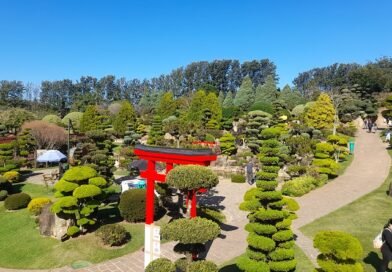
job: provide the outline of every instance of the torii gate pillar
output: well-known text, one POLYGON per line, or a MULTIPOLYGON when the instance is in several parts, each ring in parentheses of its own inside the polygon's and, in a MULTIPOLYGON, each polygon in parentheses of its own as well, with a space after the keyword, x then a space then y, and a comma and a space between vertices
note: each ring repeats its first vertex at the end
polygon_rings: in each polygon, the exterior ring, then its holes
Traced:
MULTIPOLYGON (((147 160, 147 169, 141 173, 141 177, 146 178, 146 210, 145 233, 145 245, 144 250, 145 254, 144 263, 145 268, 152 260, 159 258, 160 253, 159 238, 159 228, 154 228, 154 197, 155 181, 162 182, 166 182, 166 174, 173 169, 174 164, 184 165, 189 164, 203 165, 208 166, 211 161, 215 161, 218 156, 209 149, 182 149, 161 147, 157 147, 140 145, 136 145, 133 153, 141 159, 147 160), (164 174, 157 173, 156 168, 156 162, 162 162, 166 163, 166 173, 164 174)), ((191 217, 196 216, 196 192, 194 192, 188 197, 192 201, 191 208, 191 217)))

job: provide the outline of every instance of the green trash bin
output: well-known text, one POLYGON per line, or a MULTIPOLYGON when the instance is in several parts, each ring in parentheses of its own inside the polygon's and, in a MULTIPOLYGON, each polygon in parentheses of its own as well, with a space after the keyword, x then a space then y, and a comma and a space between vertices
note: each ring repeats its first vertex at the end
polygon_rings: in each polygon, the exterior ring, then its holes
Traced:
POLYGON ((355 142, 351 141, 349 143, 349 150, 350 154, 353 154, 354 152, 355 142))

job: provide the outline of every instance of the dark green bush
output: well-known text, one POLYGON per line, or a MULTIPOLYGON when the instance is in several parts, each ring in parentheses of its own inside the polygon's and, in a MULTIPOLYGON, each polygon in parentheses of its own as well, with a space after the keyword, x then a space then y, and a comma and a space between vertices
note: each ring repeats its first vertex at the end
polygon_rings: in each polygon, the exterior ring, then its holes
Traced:
MULTIPOLYGON (((145 220, 146 190, 144 189, 131 189, 133 190, 128 190, 121 195, 119 205, 118 207, 120 211, 121 215, 126 221, 131 222, 141 222, 145 220)), ((155 198, 154 203, 155 210, 155 214, 157 214, 159 207, 159 202, 156 196, 155 198)))
POLYGON ((5 208, 8 210, 15 210, 23 208, 26 208, 31 200, 31 198, 28 194, 24 193, 16 193, 18 194, 14 194, 7 197, 4 203, 5 208))
POLYGON ((234 174, 232 175, 231 176, 231 182, 236 183, 244 183, 246 181, 245 176, 244 176, 240 174, 234 174))
POLYGON ((2 201, 7 198, 8 194, 8 191, 4 190, 1 190, 0 193, 0 201, 2 201))
POLYGON ((204 260, 200 261, 191 262, 188 266, 186 272, 218 272, 218 268, 216 264, 210 261, 204 260))
POLYGON ((129 236, 128 232, 127 231, 123 226, 116 224, 110 224, 102 226, 94 233, 100 238, 105 245, 114 246, 118 246, 124 244, 129 236))
POLYGON ((148 265, 145 270, 145 272, 174 272, 176 271, 176 267, 175 266, 169 259, 165 258, 159 258, 155 260, 154 260, 148 264, 148 265))

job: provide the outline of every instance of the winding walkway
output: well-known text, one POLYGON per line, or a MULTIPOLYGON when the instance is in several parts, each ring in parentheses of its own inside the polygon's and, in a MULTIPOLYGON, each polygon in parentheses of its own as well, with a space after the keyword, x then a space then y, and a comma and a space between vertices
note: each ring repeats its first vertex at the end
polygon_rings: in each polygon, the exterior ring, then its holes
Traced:
MULTIPOLYGON (((391 159, 386 150, 386 144, 382 142, 378 134, 368 133, 365 130, 359 129, 356 139, 355 144, 354 158, 351 164, 342 175, 332 181, 324 186, 296 199, 300 205, 300 209, 297 213, 298 219, 293 222, 293 230, 297 236, 296 244, 300 247, 314 264, 318 253, 313 247, 313 241, 301 233, 299 228, 350 203, 364 195, 378 188, 384 182, 388 175, 391 163, 391 159)), ((382 127, 381 123, 378 127, 382 127)))
MULTIPOLYGON (((296 198, 302 208, 297 213, 299 218, 293 222, 293 229, 297 236, 297 245, 301 247, 307 256, 314 262, 317 254, 312 245, 312 241, 300 232, 299 228, 337 209, 342 207, 377 188, 383 183, 389 172, 391 160, 386 150, 386 146, 375 133, 370 134, 360 129, 356 141, 355 155, 353 161, 344 174, 322 187, 302 197, 296 198)), ((244 225, 248 222, 245 212, 239 211, 238 206, 242 201, 244 193, 250 188, 247 184, 236 184, 223 180, 216 188, 213 196, 214 202, 223 208, 227 221, 223 228, 222 235, 209 246, 206 258, 220 264, 242 254, 247 247, 246 238, 247 234, 244 230, 244 225)), ((45 270, 17 270, 0 268, 0 272, 139 272, 143 271, 143 253, 141 249, 133 253, 84 268, 74 269, 68 266, 61 268, 45 270)), ((161 256, 174 260, 183 256, 173 253, 174 242, 170 242, 161 245, 161 256)))

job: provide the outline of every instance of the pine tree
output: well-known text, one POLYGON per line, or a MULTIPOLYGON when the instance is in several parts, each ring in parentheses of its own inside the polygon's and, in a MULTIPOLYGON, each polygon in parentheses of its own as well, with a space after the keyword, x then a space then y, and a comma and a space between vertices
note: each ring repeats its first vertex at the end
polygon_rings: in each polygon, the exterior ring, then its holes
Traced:
POLYGON ((276 191, 278 172, 280 168, 279 163, 280 162, 279 151, 282 144, 274 137, 263 140, 260 155, 260 160, 263 165, 262 171, 257 172, 256 188, 250 189, 244 196, 244 202, 240 204, 240 209, 249 211, 248 219, 251 221, 244 227, 249 233, 247 240, 249 244, 245 256, 241 257, 237 262, 237 266, 242 270, 246 272, 251 272, 256 271, 260 272, 279 271, 294 271, 297 263, 294 257, 294 233, 290 230, 292 214, 285 209, 286 203, 280 191, 276 191))
POLYGON ((148 140, 148 144, 155 145, 160 145, 163 139, 163 133, 162 120, 160 116, 156 115, 154 118, 149 134, 148 140))
POLYGON ((230 156, 236 153, 235 138, 231 133, 225 132, 222 137, 219 139, 221 151, 222 154, 230 156))
POLYGON ((218 100, 221 107, 222 107, 224 99, 225 99, 223 91, 220 91, 219 93, 218 100))
POLYGON ((163 94, 158 103, 156 111, 158 115, 160 115, 162 119, 165 119, 169 117, 170 116, 174 116, 176 112, 177 106, 177 104, 175 100, 172 92, 167 92, 163 94))
POLYGON ((99 115, 100 115, 95 105, 90 105, 88 106, 87 107, 85 112, 84 112, 82 117, 80 127, 81 125, 81 131, 83 132, 87 132, 93 130, 97 130, 100 124, 100 119, 99 115))
POLYGON ((260 111, 252 111, 248 113, 248 120, 246 128, 246 131, 248 146, 254 154, 258 154, 260 146, 261 134, 260 134, 263 129, 267 127, 271 117, 271 115, 267 113, 260 111))
POLYGON ((263 85, 258 85, 255 91, 255 98, 254 103, 263 103, 261 102, 268 103, 272 103, 276 100, 277 96, 277 90, 275 81, 273 77, 274 76, 268 75, 265 82, 263 85))
POLYGON ((243 80, 243 81, 234 99, 234 105, 240 109, 242 111, 247 111, 254 101, 254 94, 252 81, 249 76, 246 76, 243 80))
POLYGON ((136 114, 131 103, 127 101, 123 101, 121 104, 121 108, 117 115, 114 117, 113 124, 113 128, 116 133, 121 136, 123 136, 127 130, 129 125, 130 124, 134 124, 136 120, 136 114))
POLYGON ((284 102, 285 104, 288 109, 291 110, 296 106, 301 104, 305 103, 305 100, 300 93, 296 90, 293 91, 290 87, 289 85, 285 85, 279 95, 279 100, 285 101, 284 102))
POLYGON ((196 92, 195 92, 193 96, 187 113, 187 118, 186 116, 187 121, 192 122, 197 125, 198 124, 200 124, 204 115, 205 106, 204 108, 204 106, 206 102, 206 95, 205 91, 201 90, 200 90, 196 92))
POLYGON ((306 111, 305 116, 305 122, 307 126, 312 127, 316 129, 331 129, 333 126, 335 115, 335 109, 332 102, 330 98, 327 94, 323 93, 322 92, 314 104, 306 111))
POLYGON ((209 93, 206 97, 205 102, 203 107, 205 112, 206 109, 207 111, 208 109, 211 113, 211 117, 210 120, 212 120, 216 123, 219 124, 222 118, 222 109, 219 102, 218 97, 213 93, 209 93))
POLYGON ((227 108, 234 107, 234 104, 233 95, 231 91, 229 91, 226 95, 226 96, 222 104, 223 109, 224 108, 227 108))

